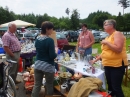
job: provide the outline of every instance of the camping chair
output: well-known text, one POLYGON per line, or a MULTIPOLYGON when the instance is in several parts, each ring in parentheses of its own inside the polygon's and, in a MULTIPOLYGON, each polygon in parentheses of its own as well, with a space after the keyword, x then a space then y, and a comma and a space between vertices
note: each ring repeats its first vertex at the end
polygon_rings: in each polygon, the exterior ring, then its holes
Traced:
POLYGON ((98 55, 98 48, 92 48, 92 54, 96 55, 97 53, 98 55))
POLYGON ((130 60, 128 56, 128 66, 126 68, 124 78, 124 85, 127 86, 128 79, 130 82, 130 72, 128 72, 130 67, 130 60))

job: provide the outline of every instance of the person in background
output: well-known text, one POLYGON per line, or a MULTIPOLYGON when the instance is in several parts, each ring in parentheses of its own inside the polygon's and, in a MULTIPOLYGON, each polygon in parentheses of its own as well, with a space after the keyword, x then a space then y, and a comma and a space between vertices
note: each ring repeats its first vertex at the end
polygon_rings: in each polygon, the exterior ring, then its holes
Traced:
POLYGON ((124 35, 120 32, 116 30, 116 21, 112 19, 109 19, 104 21, 104 27, 105 33, 106 31, 109 35, 109 36, 105 38, 105 39, 101 41, 102 46, 101 47, 102 51, 101 55, 96 58, 96 59, 92 61, 92 64, 99 60, 100 59, 102 59, 102 63, 104 67, 106 78, 108 86, 108 90, 113 92, 110 94, 113 96, 120 97, 124 97, 124 96, 121 86, 123 78, 123 76, 125 72, 125 68, 128 64, 126 50, 126 39, 124 35))
POLYGON ((38 36, 35 42, 36 52, 37 52, 35 64, 34 71, 34 77, 35 82, 34 87, 32 91, 31 97, 38 97, 42 84, 42 81, 45 74, 46 84, 47 93, 46 97, 52 97, 53 95, 53 85, 55 69, 54 59, 56 58, 58 50, 57 49, 55 50, 54 40, 48 36, 51 34, 52 34, 53 30, 54 27, 52 23, 48 21, 46 21, 42 23, 41 28, 42 30, 41 35, 38 36))
POLYGON ((85 56, 89 54, 92 54, 92 46, 95 42, 94 37, 92 33, 92 32, 87 29, 87 25, 85 24, 83 24, 82 27, 82 31, 79 36, 78 39, 77 43, 76 52, 79 52, 79 54, 82 49, 83 51, 85 56))
POLYGON ((0 40, 0 47, 3 47, 3 43, 1 37, 0 40))
POLYGON ((2 30, 0 37, 0 47, 3 47, 2 36, 3 36, 5 32, 3 31, 2 30))
MULTIPOLYGON (((12 67, 10 69, 10 74, 16 85, 17 84, 21 82, 21 81, 16 80, 18 70, 19 64, 19 60, 20 56, 21 46, 19 41, 15 34, 16 29, 17 29, 15 24, 13 23, 9 23, 8 27, 8 31, 4 34, 2 38, 4 51, 6 52, 6 56, 7 60, 10 59, 14 61, 17 61, 17 64, 12 65, 12 67)), ((16 86, 16 89, 18 89, 18 86, 16 86)))
POLYGON ((26 40, 23 36, 20 41, 21 43, 21 44, 26 42, 26 40))

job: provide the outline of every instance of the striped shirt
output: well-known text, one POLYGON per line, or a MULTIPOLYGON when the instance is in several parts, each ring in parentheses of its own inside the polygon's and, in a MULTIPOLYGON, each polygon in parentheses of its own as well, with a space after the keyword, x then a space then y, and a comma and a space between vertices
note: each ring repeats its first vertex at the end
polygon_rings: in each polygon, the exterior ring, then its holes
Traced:
POLYGON ((3 36, 2 38, 3 44, 3 48, 5 46, 9 47, 9 49, 13 52, 20 51, 21 50, 21 46, 19 41, 17 37, 16 38, 15 34, 12 33, 7 31, 3 36))
POLYGON ((55 71, 55 66, 52 65, 44 61, 37 60, 35 63, 34 69, 40 70, 46 72, 54 73, 55 71))

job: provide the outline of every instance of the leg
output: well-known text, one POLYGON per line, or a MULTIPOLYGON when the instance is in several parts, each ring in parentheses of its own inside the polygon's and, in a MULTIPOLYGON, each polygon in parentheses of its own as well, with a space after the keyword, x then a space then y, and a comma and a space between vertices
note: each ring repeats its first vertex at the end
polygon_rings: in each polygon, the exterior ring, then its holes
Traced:
POLYGON ((14 61, 17 61, 17 64, 13 64, 9 71, 10 73, 10 75, 14 81, 15 83, 16 81, 16 79, 18 70, 19 62, 20 52, 16 52, 18 53, 14 53, 14 57, 9 57, 11 56, 7 55, 6 56, 8 60, 10 59, 14 61))
POLYGON ((105 74, 108 86, 108 91, 112 91, 111 95, 114 96, 115 94, 112 87, 111 80, 111 74, 112 76, 111 71, 111 67, 104 67, 105 71, 105 74))
POLYGON ((46 85, 47 93, 46 91, 47 95, 53 95, 53 85, 54 77, 54 73, 45 72, 46 85))
POLYGON ((15 82, 16 84, 16 80, 19 67, 19 62, 20 56, 20 52, 16 52, 18 53, 14 53, 16 61, 17 61, 15 73, 15 82))
POLYGON ((31 97, 38 97, 39 95, 39 93, 41 89, 43 77, 44 74, 43 71, 39 71, 41 70, 34 69, 34 82, 35 82, 32 92, 31 97))
POLYGON ((122 84, 123 76, 125 71, 125 67, 123 66, 121 67, 112 69, 111 82, 113 90, 116 95, 116 97, 124 97, 124 96, 121 85, 122 84))

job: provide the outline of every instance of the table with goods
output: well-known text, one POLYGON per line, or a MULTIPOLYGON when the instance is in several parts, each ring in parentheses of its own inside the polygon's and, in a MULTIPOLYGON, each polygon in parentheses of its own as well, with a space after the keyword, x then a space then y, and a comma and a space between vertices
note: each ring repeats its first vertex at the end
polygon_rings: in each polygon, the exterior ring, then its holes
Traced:
MULTIPOLYGON (((92 77, 93 78, 99 78, 102 82, 103 83, 102 86, 103 89, 106 89, 105 81, 104 72, 101 62, 102 61, 99 61, 92 65, 90 64, 90 60, 94 59, 96 57, 90 56, 92 55, 83 56, 83 54, 74 52, 70 50, 69 50, 67 51, 66 51, 58 55, 57 58, 56 62, 57 62, 59 66, 59 70, 56 73, 55 79, 55 83, 58 83, 53 87, 56 89, 63 95, 66 97, 68 93, 71 88, 72 85, 76 83, 82 78, 92 77)), ((91 95, 97 95, 100 93, 96 93, 95 92, 91 93, 89 97, 91 97, 91 95)), ((92 96, 95 97, 97 96, 92 96)), ((103 96, 98 96, 101 97, 103 96)))
POLYGON ((36 50, 34 44, 35 43, 30 40, 26 40, 25 42, 21 43, 21 52, 20 56, 25 62, 25 67, 30 67, 33 63, 33 57, 37 56, 36 55, 36 50))

